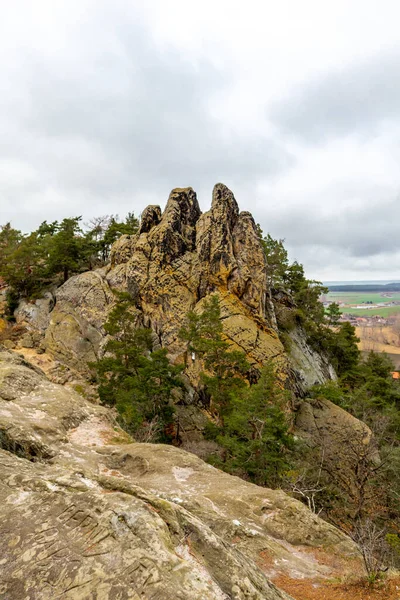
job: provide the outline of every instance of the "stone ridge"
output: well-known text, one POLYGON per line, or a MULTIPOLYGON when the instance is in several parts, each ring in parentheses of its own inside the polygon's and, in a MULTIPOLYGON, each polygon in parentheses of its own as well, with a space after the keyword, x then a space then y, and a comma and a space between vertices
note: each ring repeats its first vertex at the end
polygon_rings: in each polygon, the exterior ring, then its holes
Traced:
POLYGON ((214 186, 211 209, 205 213, 201 213, 195 192, 190 188, 178 188, 171 191, 165 210, 161 215, 159 207, 148 206, 143 213, 139 234, 133 241, 130 236, 123 236, 113 247, 111 253, 111 266, 127 263, 138 250, 142 251, 145 241, 151 246, 151 259, 161 267, 182 258, 189 259, 198 284, 196 301, 223 286, 241 299, 250 310, 265 319, 272 316, 273 326, 275 322, 273 316, 268 314, 264 298, 268 291, 266 283, 265 259, 252 216, 247 212, 239 213, 238 205, 232 192, 222 184, 214 186), (184 256, 188 253, 195 253, 194 257, 184 256), (254 302, 253 292, 256 298, 254 302))

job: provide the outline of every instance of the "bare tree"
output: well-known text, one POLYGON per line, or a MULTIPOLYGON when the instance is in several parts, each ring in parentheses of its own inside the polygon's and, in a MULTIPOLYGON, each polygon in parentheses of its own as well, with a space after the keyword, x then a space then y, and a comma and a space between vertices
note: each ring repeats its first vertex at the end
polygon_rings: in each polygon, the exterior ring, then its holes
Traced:
POLYGON ((351 535, 352 538, 358 545, 362 554, 364 564, 370 584, 376 581, 380 574, 387 571, 388 567, 386 563, 389 558, 390 552, 390 548, 386 540, 386 529, 380 527, 370 519, 359 519, 357 522, 351 535))
POLYGON ((315 514, 320 515, 323 509, 323 506, 318 507, 318 496, 327 488, 321 483, 323 474, 324 458, 325 451, 323 447, 321 453, 320 462, 316 477, 310 477, 309 469, 305 467, 300 472, 296 473, 295 479, 292 479, 287 482, 287 490, 296 495, 305 502, 310 510, 315 514))

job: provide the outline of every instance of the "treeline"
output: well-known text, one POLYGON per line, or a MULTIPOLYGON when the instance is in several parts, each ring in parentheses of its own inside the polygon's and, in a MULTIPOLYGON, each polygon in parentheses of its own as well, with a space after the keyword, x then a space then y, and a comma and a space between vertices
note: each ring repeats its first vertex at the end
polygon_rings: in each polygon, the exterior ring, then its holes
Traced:
POLYGON ((330 292, 400 292, 400 283, 390 283, 388 284, 362 284, 340 285, 333 285, 327 286, 330 292))
POLYGON ((316 351, 324 354, 333 364, 339 375, 345 372, 353 362, 358 359, 357 339, 355 335, 355 329, 348 323, 338 323, 341 315, 338 303, 331 303, 326 311, 320 300, 322 294, 326 294, 329 290, 319 281, 306 278, 303 265, 296 261, 289 263, 287 251, 284 246, 284 240, 275 240, 268 233, 265 237, 258 225, 260 239, 267 259, 267 269, 268 285, 271 291, 281 340, 286 349, 290 352, 291 343, 290 332, 299 326, 303 328, 309 343, 316 351))
POLYGON ((134 234, 138 228, 138 219, 130 212, 122 222, 114 215, 95 218, 87 225, 83 227, 81 217, 66 218, 59 222, 55 221, 51 223, 43 222, 38 229, 26 235, 15 229, 8 223, 0 227, 0 276, 9 287, 8 296, 9 315, 11 316, 20 298, 30 298, 38 296, 47 285, 64 283, 71 275, 98 267, 107 262, 112 244, 123 234, 134 234))

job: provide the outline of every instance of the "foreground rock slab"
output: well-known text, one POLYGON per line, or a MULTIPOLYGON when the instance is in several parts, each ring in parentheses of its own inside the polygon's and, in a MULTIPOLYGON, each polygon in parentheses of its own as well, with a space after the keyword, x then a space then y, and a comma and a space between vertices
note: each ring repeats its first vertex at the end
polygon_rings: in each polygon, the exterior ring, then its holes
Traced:
POLYGON ((112 481, 108 480, 106 488, 75 473, 68 473, 58 468, 48 468, 38 464, 30 464, 5 452, 0 452, 2 483, 0 488, 2 545, 0 597, 15 600, 25 598, 42 600, 60 598, 87 599, 137 599, 147 598, 152 600, 187 599, 221 600, 226 598, 289 599, 286 594, 277 590, 248 558, 234 551, 198 519, 184 510, 134 488, 125 487, 123 492, 112 490, 112 481), (207 557, 201 556, 201 549, 207 557))
POLYGON ((0 350, 0 503, 0 599, 5 600, 95 599, 202 600, 289 600, 289 596, 270 581, 281 574, 297 577, 332 577, 337 560, 358 561, 357 547, 346 536, 314 515, 300 503, 282 492, 259 487, 220 472, 193 455, 170 446, 127 443, 127 438, 114 423, 112 413, 103 407, 92 404, 73 391, 53 383, 16 354, 0 350))

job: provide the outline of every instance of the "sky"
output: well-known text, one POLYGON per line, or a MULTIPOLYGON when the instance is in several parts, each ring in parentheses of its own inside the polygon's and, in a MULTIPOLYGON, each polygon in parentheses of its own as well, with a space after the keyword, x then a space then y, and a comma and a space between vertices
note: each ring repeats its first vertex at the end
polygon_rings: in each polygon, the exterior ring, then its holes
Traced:
POLYGON ((191 185, 196 192, 203 212, 209 209, 213 185, 223 181, 234 193, 241 210, 249 210, 265 232, 284 240, 291 259, 303 263, 308 277, 320 280, 400 279, 400 3, 396 0, 203 0, 199 3, 180 0, 16 0, 3 9, 0 25, 0 225, 9 222, 27 233, 43 222, 81 214, 83 222, 100 215, 139 213, 150 203, 165 206, 170 190, 191 185))

